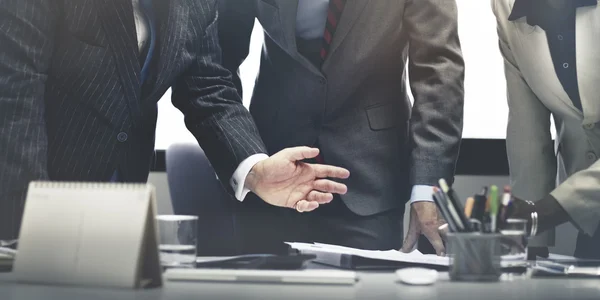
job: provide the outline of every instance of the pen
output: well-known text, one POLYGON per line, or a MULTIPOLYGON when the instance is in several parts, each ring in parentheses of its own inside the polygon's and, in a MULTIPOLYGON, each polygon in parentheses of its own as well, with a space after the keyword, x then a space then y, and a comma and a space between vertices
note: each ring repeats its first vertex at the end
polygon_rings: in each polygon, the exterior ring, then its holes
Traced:
POLYGON ((512 201, 511 189, 508 185, 504 187, 504 192, 502 200, 502 208, 500 216, 500 220, 504 223, 509 215, 510 215, 510 210, 512 201))
POLYGON ((474 206, 471 214, 471 218, 473 219, 477 219, 481 221, 483 221, 483 217, 485 213, 485 208, 487 199, 486 198, 486 197, 480 195, 476 195, 474 198, 475 202, 474 201, 474 206))
POLYGON ((475 202, 475 200, 473 197, 469 197, 466 201, 464 213, 467 218, 471 218, 472 213, 475 202))
POLYGON ((439 208, 440 212, 446 221, 448 225, 449 230, 452 232, 457 232, 458 230, 457 226, 448 209, 443 193, 439 188, 435 187, 434 187, 433 191, 434 191, 433 197, 435 202, 439 208))
POLYGON ((498 203, 498 190, 497 186, 493 185, 490 188, 489 200, 490 210, 490 220, 491 226, 490 228, 491 232, 496 232, 497 226, 497 218, 499 206, 498 203))
POLYGON ((439 180, 440 187, 443 192, 444 196, 446 196, 448 209, 450 213, 455 220, 456 223, 459 230, 464 231, 470 231, 470 225, 467 219, 464 214, 464 210, 461 205, 455 192, 450 189, 446 181, 443 178, 439 180))
POLYGON ((485 185, 482 189, 481 193, 478 195, 485 195, 483 196, 487 195, 488 191, 488 187, 486 186, 485 185))
POLYGON ((488 221, 489 217, 486 213, 488 204, 488 197, 487 199, 488 187, 484 186, 479 194, 476 194, 474 197, 475 203, 471 215, 471 219, 479 220, 479 225, 480 231, 488 231, 489 225, 488 221))
POLYGON ((469 219, 470 224, 472 232, 480 232, 483 230, 482 223, 480 220, 476 219, 469 219))
POLYGON ((484 187, 479 195, 484 197, 485 198, 484 207, 484 212, 489 212, 489 202, 488 195, 489 189, 488 187, 484 187))

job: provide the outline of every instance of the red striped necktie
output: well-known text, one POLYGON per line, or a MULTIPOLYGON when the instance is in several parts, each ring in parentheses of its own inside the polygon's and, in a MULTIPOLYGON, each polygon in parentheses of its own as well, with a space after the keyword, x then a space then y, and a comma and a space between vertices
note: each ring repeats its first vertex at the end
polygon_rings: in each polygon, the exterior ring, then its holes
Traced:
MULTIPOLYGON (((347 0, 329 0, 329 5, 327 17, 326 24, 323 37, 323 45, 320 53, 321 59, 323 63, 329 52, 331 43, 335 32, 343 11, 345 5, 347 0)), ((315 159, 316 163, 322 164, 324 163, 324 159, 322 154, 319 154, 315 159)))
POLYGON ((320 52, 321 58, 323 62, 327 56, 329 52, 332 39, 335 32, 343 11, 345 5, 347 0, 330 0, 329 5, 327 17, 326 26, 324 31, 323 46, 320 52))

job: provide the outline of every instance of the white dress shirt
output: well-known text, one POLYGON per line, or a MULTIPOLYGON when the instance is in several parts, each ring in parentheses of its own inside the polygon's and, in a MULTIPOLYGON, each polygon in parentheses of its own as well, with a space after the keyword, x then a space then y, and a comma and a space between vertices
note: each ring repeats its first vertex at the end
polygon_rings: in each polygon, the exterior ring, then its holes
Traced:
POLYGON ((325 30, 327 14, 328 12, 329 0, 300 0, 298 4, 296 20, 296 33, 297 37, 307 40, 322 38, 325 30))
POLYGON ((139 2, 140 0, 133 0, 134 19, 136 28, 138 48, 141 53, 146 45, 149 35, 149 27, 147 23, 146 19, 141 9, 139 2))

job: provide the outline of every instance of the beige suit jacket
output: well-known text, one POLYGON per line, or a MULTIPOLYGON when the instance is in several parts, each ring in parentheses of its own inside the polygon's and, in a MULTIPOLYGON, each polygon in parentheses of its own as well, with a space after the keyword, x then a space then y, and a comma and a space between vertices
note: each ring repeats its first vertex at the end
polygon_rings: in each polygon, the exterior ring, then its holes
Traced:
POLYGON ((598 68, 600 64, 600 7, 584 7, 577 10, 576 36, 577 62, 576 66, 583 112, 576 108, 562 86, 555 72, 545 31, 538 27, 529 26, 524 18, 514 21, 508 21, 515 0, 492 0, 492 7, 497 18, 500 49, 505 61, 509 110, 509 119, 507 133, 507 147, 511 173, 511 182, 515 196, 527 199, 541 199, 550 192, 568 213, 577 227, 587 234, 592 235, 598 227, 600 219, 600 150, 600 75, 598 68), (550 128, 551 115, 555 120, 557 136, 553 144, 550 128))

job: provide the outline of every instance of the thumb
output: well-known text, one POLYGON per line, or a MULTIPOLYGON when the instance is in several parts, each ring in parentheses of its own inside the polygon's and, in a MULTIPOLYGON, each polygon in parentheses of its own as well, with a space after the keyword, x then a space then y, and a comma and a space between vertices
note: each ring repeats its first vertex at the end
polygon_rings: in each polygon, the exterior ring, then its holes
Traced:
POLYGON ((280 153, 285 156, 288 160, 293 161, 298 161, 312 158, 317 157, 319 153, 319 149, 315 148, 306 147, 302 146, 303 147, 298 147, 288 148, 281 151, 280 153))

